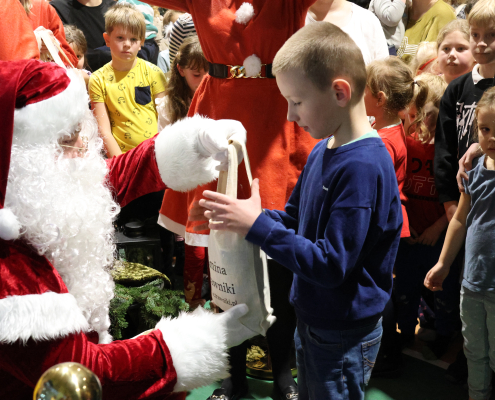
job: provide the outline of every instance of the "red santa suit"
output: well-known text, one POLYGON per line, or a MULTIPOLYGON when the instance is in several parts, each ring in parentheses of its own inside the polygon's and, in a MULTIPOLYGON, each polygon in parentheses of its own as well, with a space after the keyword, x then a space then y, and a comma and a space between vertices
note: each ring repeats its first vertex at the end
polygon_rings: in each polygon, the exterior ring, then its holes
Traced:
MULTIPOLYGON (((45 370, 58 363, 70 361, 79 362, 94 371, 103 386, 103 399, 183 398, 184 394, 177 394, 228 376, 227 347, 239 343, 252 335, 245 330, 241 336, 229 334, 240 314, 223 317, 200 309, 192 314, 184 314, 176 319, 162 319, 151 334, 134 339, 112 342, 107 332, 108 308, 102 318, 94 318, 93 311, 83 307, 82 299, 68 289, 76 287, 78 282, 66 283, 58 269, 49 260, 53 255, 39 254, 24 238, 26 231, 15 213, 16 199, 8 198, 7 175, 10 189, 15 187, 9 167, 11 163, 11 147, 27 143, 36 151, 79 129, 85 130, 84 119, 88 112, 87 94, 83 82, 54 64, 30 60, 10 63, 0 62, 0 106, 4 123, 0 135, 0 397, 8 399, 30 399, 35 384, 45 370), (34 134, 34 126, 40 127, 34 134)), ((179 190, 190 189, 196 180, 203 183, 215 178, 215 162, 198 153, 198 136, 206 124, 216 127, 215 121, 197 118, 186 120, 121 156, 108 161, 107 187, 111 188, 118 202, 123 205, 146 193, 165 189, 166 183, 179 190), (177 168, 197 171, 182 178, 175 173, 177 168)), ((100 294, 88 291, 86 298, 100 294)), ((45 162, 55 163, 55 156, 45 162)))
MULTIPOLYGON (((280 93, 275 80, 259 78, 223 79, 206 75, 196 91, 188 115, 200 114, 214 119, 225 118, 241 121, 247 131, 247 148, 254 178, 260 178, 260 192, 263 208, 283 209, 305 164, 306 160, 316 141, 296 123, 287 121, 287 102, 280 93)), ((206 59, 211 63, 230 65, 248 65, 257 61, 269 65, 278 51, 289 37, 303 26, 307 10, 315 0, 253 0, 248 2, 241 0, 230 1, 224 0, 197 1, 193 0, 152 0, 148 3, 168 8, 186 11, 191 14, 206 59)), ((205 189, 216 190, 216 183, 211 183, 185 195, 170 191, 166 192, 161 210, 160 223, 168 229, 182 235, 189 245, 208 247, 208 231, 193 232, 193 223, 187 221, 187 210, 192 201, 200 199, 205 189)), ((250 186, 242 166, 239 175, 238 198, 249 198, 250 186)))
MULTIPOLYGON (((274 209, 283 209, 296 183, 310 152, 317 142, 294 122, 287 122, 287 102, 280 93, 275 80, 259 78, 224 79, 206 75, 196 91, 188 115, 200 114, 214 119, 225 118, 241 121, 247 131, 247 146, 253 177, 260 179, 260 194, 263 208, 274 209)), ((198 1, 192 0, 150 0, 148 3, 173 9, 182 10, 191 14, 206 59, 211 63, 247 67, 246 72, 254 68, 253 76, 257 74, 256 63, 271 64, 277 52, 289 37, 303 26, 308 8, 316 0, 237 0, 233 1, 221 0, 198 1)), ((208 231, 193 232, 194 223, 187 220, 188 209, 193 201, 201 199, 203 190, 216 190, 216 183, 211 183, 186 194, 169 191, 165 194, 160 212, 159 223, 166 228, 184 237, 187 245, 208 247, 208 231)), ((184 271, 184 284, 186 288, 186 295, 195 300, 201 297, 203 278, 203 266, 201 260, 194 260, 191 248, 186 248, 186 263, 184 271)), ((250 197, 250 186, 243 166, 239 169, 238 198, 250 197)), ((201 250, 195 249, 194 254, 202 254, 201 250)), ((264 66, 261 76, 266 76, 264 66)))

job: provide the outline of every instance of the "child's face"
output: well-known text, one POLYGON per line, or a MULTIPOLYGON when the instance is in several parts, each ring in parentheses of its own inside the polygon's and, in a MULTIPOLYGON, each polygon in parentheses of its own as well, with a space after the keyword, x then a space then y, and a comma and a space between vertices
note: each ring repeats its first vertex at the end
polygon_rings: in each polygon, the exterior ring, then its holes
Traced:
POLYGON ((74 51, 77 57, 78 61, 78 62, 76 66, 77 69, 83 69, 84 65, 85 58, 84 53, 82 53, 78 46, 74 43, 69 43, 70 46, 74 51))
POLYGON ((495 161, 495 109, 485 107, 479 110, 477 118, 478 128, 478 135, 479 143, 484 153, 489 157, 495 161))
POLYGON ((314 83, 299 70, 291 70, 277 73, 276 78, 277 84, 281 93, 286 99, 288 103, 288 112, 287 117, 288 121, 295 122, 306 131, 315 139, 321 139, 329 136, 335 132, 341 122, 338 117, 338 106, 330 88, 322 91, 317 88, 314 83))
POLYGON ((479 28, 471 25, 470 30, 470 46, 472 54, 475 60, 480 64, 489 64, 495 62, 495 26, 487 28, 479 28))
POLYGON ((466 39, 462 33, 457 30, 446 35, 438 50, 438 58, 437 58, 440 70, 445 76, 447 82, 448 82, 470 71, 474 65, 474 57, 470 50, 470 43, 466 39))
POLYGON ((103 34, 105 39, 106 45, 110 48, 113 60, 115 59, 122 62, 129 62, 134 60, 137 56, 137 54, 141 48, 141 40, 123 27, 116 25, 110 35, 106 33, 103 34))
POLYGON ((201 70, 189 68, 181 68, 177 63, 177 67, 180 75, 185 78, 187 84, 190 89, 192 94, 194 94, 201 82, 203 78, 206 73, 206 71, 202 69, 201 70))
POLYGON ((366 110, 367 116, 374 116, 378 115, 379 109, 378 101, 377 97, 374 96, 368 86, 365 87, 364 95, 364 99, 366 110))

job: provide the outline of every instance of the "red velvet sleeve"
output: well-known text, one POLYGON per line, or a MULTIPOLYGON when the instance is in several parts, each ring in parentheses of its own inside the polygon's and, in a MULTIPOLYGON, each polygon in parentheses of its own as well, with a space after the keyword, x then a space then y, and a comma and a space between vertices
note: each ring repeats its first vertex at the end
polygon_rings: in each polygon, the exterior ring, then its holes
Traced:
POLYGON ((154 144, 155 140, 152 138, 143 142, 138 146, 122 155, 107 160, 109 171, 107 178, 110 189, 113 191, 117 201, 121 207, 125 206, 131 201, 146 194, 163 190, 167 187, 161 179, 156 161, 154 144))
POLYGON ((92 370, 99 378, 103 388, 103 399, 107 400, 144 399, 163 398, 172 393, 177 377, 172 361, 170 353, 159 330, 155 330, 151 334, 133 339, 121 341, 116 341, 110 344, 100 345, 92 343, 85 334, 72 334, 62 339, 38 342, 30 340, 27 345, 17 342, 11 345, 0 344, 0 382, 2 382, 2 393, 11 395, 4 398, 16 399, 19 393, 25 393, 33 389, 41 375, 50 367, 61 362, 78 362, 92 370))

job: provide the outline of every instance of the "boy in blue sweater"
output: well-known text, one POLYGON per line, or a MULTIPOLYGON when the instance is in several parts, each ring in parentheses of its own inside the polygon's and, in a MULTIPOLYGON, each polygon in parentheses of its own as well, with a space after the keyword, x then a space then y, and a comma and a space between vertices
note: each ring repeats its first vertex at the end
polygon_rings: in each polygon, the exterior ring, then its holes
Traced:
POLYGON ((294 275, 290 298, 299 319, 295 336, 297 354, 299 399, 364 399, 364 388, 370 377, 379 347, 382 333, 381 314, 391 294, 392 284, 392 270, 399 242, 402 222, 401 206, 395 172, 389 155, 382 141, 367 119, 363 95, 366 82, 366 69, 360 50, 346 33, 330 23, 322 22, 304 27, 291 37, 278 52, 273 63, 273 70, 281 93, 288 100, 288 120, 295 122, 309 132, 313 138, 322 139, 313 150, 284 211, 261 210, 258 181, 253 182, 251 199, 238 200, 210 191, 204 191, 204 197, 189 218, 199 220, 201 210, 212 222, 208 228, 229 230, 245 236, 246 240, 258 245, 271 257, 292 271, 294 275))

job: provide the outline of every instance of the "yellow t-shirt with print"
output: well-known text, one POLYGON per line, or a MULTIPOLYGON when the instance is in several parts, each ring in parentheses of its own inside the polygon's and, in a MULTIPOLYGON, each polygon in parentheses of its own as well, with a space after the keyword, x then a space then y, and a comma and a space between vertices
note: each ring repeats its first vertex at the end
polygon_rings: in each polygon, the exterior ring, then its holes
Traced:
POLYGON ((157 134, 157 113, 155 105, 155 96, 165 90, 165 77, 163 73, 157 66, 138 58, 135 66, 129 71, 115 71, 110 62, 91 75, 89 85, 90 98, 92 102, 104 102, 108 111, 112 133, 123 153, 135 147, 145 140, 157 134))

